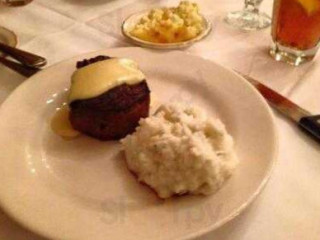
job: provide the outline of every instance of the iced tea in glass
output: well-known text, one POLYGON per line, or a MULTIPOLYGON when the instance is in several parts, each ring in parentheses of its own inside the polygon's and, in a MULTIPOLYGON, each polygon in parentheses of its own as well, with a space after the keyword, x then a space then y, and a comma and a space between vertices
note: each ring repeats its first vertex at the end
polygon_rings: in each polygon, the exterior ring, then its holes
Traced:
POLYGON ((296 65, 312 60, 319 46, 320 38, 320 0, 274 0, 273 18, 272 29, 273 46, 270 52, 275 59, 279 61, 284 61, 291 64, 296 65))

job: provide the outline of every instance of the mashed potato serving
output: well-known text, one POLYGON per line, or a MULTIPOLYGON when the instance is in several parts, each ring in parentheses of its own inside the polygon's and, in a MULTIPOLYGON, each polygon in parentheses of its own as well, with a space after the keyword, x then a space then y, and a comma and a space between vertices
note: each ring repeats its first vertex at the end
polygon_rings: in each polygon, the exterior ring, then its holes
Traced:
POLYGON ((185 41, 193 38, 200 34, 204 29, 202 16, 199 13, 199 8, 196 3, 192 3, 188 1, 181 1, 178 7, 174 8, 164 8, 154 9, 149 12, 149 14, 141 18, 141 20, 133 28, 130 33, 133 36, 146 41, 158 43, 175 43, 185 41))
POLYGON ((162 105, 155 115, 140 120, 140 125, 132 135, 128 135, 122 142, 125 150, 126 159, 129 170, 133 172, 137 175, 139 181, 144 182, 157 192, 158 196, 162 198, 168 198, 174 195, 191 194, 202 194, 207 195, 216 192, 233 173, 238 162, 233 146, 233 142, 232 138, 226 131, 225 127, 221 121, 217 119, 211 119, 199 108, 178 103, 174 103, 166 105, 162 105))

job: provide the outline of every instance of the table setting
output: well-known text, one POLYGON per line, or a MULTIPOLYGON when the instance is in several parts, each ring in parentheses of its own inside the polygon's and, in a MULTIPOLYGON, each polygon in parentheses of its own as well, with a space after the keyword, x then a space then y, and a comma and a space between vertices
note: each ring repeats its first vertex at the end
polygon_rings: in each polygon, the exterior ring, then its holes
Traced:
POLYGON ((270 0, 218 1, 200 0, 188 1, 166 0, 51 0, 0 0, 0 148, 2 154, 0 172, 0 239, 22 240, 77 239, 168 239, 177 240, 192 239, 205 240, 296 239, 317 240, 320 235, 320 147, 320 103, 317 97, 320 90, 319 74, 320 0, 270 0))

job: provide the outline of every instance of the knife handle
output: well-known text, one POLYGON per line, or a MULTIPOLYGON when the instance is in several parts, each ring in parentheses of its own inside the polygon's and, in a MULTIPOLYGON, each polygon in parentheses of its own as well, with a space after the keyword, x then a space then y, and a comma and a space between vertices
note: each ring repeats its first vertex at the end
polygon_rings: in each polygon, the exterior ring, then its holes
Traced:
POLYGON ((316 115, 314 116, 302 117, 299 122, 299 126, 307 132, 314 137, 314 139, 320 142, 320 115, 316 115))

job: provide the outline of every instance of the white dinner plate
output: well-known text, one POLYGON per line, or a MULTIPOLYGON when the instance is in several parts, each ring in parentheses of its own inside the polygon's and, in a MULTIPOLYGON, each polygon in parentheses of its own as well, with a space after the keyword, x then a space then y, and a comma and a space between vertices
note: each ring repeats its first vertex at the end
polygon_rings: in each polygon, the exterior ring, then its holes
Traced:
POLYGON ((189 40, 183 41, 184 42, 170 43, 156 43, 143 40, 134 36, 130 33, 132 30, 140 20, 142 17, 148 14, 150 10, 144 10, 144 11, 136 13, 131 15, 126 19, 124 21, 122 25, 122 34, 132 43, 139 46, 156 49, 161 49, 165 50, 172 49, 180 49, 188 47, 204 38, 210 33, 211 29, 211 23, 207 18, 202 15, 203 23, 203 29, 201 33, 197 36, 189 40))
POLYGON ((0 187, 0 204, 13 217, 31 230, 53 239, 94 240, 110 239, 115 240, 174 240, 189 239, 215 229, 238 215, 257 195, 261 191, 269 176, 274 162, 277 148, 277 140, 275 127, 271 111, 259 93, 240 76, 213 62, 178 51, 166 53, 155 52, 137 48, 119 48, 90 53, 67 60, 43 70, 21 85, 2 105, 0 111, 0 150, 1 154, 0 169, 1 182, 0 187), (67 141, 54 134, 50 128, 50 120, 56 110, 66 99, 71 75, 75 69, 76 61, 102 54, 120 57, 127 57, 136 60, 145 73, 154 98, 159 102, 181 101, 198 105, 205 109, 213 117, 219 117, 226 125, 227 129, 234 138, 240 163, 235 173, 216 194, 209 196, 190 196, 176 197, 166 201, 158 199, 149 188, 138 183, 133 175, 127 170, 123 153, 119 142, 102 142, 83 135, 76 139, 67 141))

